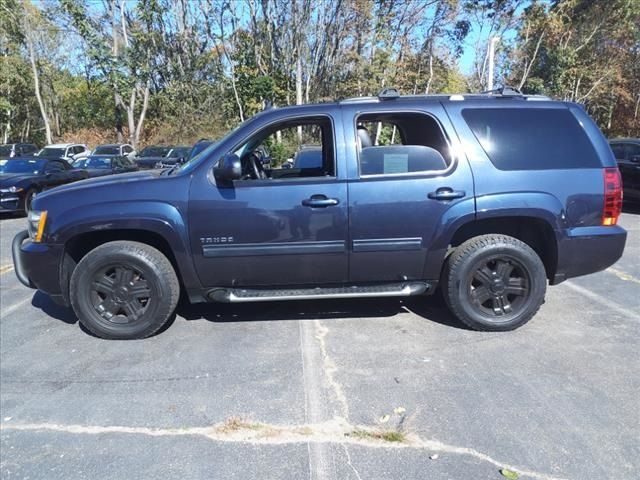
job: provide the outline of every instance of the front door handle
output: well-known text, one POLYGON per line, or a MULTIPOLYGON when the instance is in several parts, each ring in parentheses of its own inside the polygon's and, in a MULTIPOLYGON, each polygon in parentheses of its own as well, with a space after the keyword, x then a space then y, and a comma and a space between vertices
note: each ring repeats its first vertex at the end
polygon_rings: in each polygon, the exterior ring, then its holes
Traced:
POLYGON ((443 187, 438 189, 434 192, 430 192, 427 198, 444 201, 449 201, 451 200, 465 197, 466 193, 465 191, 456 191, 451 188, 447 187, 443 187))
POLYGON ((313 208, 325 208, 330 206, 334 206, 339 204, 339 200, 334 198, 329 198, 324 195, 312 195, 310 198, 302 200, 302 205, 313 208))

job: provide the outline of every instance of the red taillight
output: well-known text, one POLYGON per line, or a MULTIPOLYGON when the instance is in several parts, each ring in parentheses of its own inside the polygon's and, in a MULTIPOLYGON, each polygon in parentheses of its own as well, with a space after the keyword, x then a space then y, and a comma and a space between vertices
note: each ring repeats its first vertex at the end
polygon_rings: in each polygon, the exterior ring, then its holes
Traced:
POLYGON ((602 217, 602 225, 616 225, 622 209, 623 198, 621 177, 618 168, 605 168, 603 172, 604 180, 604 201, 602 217))

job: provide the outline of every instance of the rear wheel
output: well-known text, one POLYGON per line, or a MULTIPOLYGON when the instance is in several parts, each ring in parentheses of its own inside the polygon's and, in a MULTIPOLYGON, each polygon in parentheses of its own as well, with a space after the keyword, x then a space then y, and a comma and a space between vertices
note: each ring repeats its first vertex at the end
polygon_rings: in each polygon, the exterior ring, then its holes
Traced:
POLYGON ((90 252, 78 263, 71 277, 70 288, 71 302, 74 310, 83 326, 99 337, 111 339, 131 339, 144 338, 154 334, 165 325, 176 307, 180 291, 178 280, 172 265, 162 253, 149 245, 130 241, 114 241, 99 246, 90 252))
POLYGON ((542 261, 533 249, 518 239, 504 235, 493 234, 475 237, 461 244, 449 258, 445 269, 443 290, 446 301, 454 315, 469 327, 478 330, 504 331, 515 329, 530 320, 535 314, 543 302, 546 290, 546 273, 542 261))

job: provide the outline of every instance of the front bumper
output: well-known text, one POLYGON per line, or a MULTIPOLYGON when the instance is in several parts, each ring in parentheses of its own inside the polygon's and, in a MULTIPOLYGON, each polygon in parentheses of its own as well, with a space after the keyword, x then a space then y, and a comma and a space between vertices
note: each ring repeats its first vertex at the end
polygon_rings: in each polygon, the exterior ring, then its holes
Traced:
POLYGON ((25 230, 18 233, 14 238, 12 244, 12 253, 15 273, 19 281, 29 288, 37 288, 48 295, 58 303, 65 304, 69 303, 63 297, 61 288, 60 273, 64 249, 63 245, 53 245, 30 242, 28 232, 25 230))
POLYGON ((0 212, 14 212, 19 211, 24 209, 23 199, 19 193, 8 193, 2 192, 0 195, 0 212))
POLYGON ((622 256, 626 242, 627 232, 621 226, 597 226, 593 227, 581 227, 568 230, 565 238, 560 241, 558 247, 558 263, 555 275, 551 283, 555 285, 569 278, 590 274, 604 270, 618 261, 622 256))

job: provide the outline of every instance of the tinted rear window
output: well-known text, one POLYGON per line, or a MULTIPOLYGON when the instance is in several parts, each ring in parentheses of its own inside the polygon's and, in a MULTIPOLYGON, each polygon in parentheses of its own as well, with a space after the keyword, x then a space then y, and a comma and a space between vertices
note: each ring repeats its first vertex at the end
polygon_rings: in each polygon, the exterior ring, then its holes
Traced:
POLYGON ((568 109, 510 108, 492 108, 490 109, 463 109, 462 115, 494 165, 501 170, 531 170, 589 168, 600 168, 602 165, 589 139, 575 117, 568 109))

